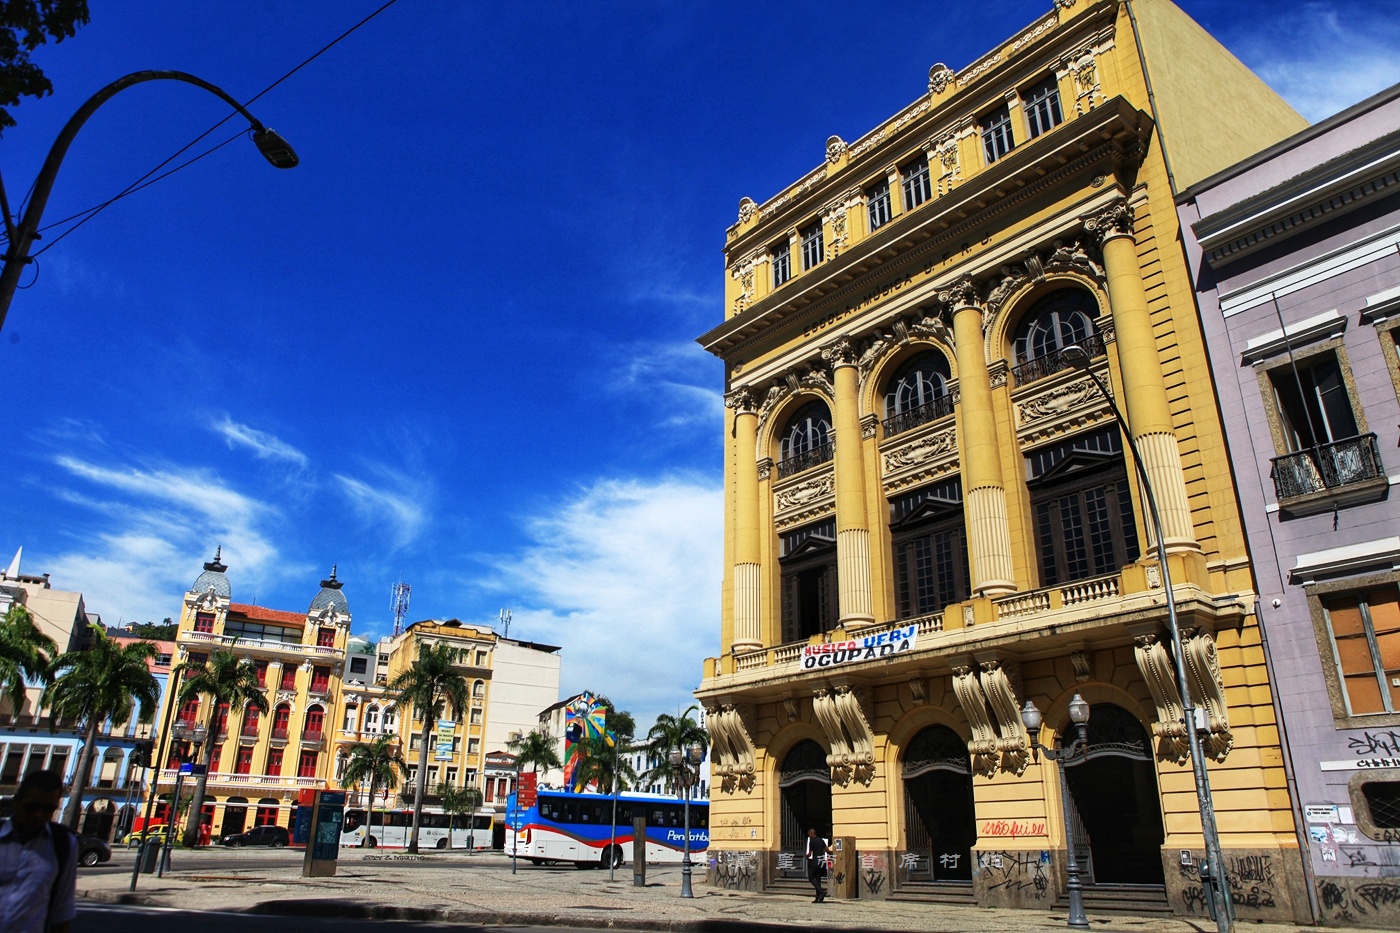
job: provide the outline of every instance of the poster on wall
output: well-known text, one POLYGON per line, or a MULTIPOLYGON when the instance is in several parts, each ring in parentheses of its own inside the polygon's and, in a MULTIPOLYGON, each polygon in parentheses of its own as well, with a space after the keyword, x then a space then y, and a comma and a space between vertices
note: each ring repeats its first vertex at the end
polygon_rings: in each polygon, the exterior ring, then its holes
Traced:
POLYGON ((915 648, 918 626, 912 625, 893 629, 847 641, 810 644, 803 647, 801 658, 801 669, 806 670, 832 667, 838 665, 879 659, 911 651, 915 648))
POLYGON ((454 734, 456 725, 455 721, 439 719, 437 724, 434 756, 434 760, 442 761, 451 760, 453 756, 453 748, 454 734))

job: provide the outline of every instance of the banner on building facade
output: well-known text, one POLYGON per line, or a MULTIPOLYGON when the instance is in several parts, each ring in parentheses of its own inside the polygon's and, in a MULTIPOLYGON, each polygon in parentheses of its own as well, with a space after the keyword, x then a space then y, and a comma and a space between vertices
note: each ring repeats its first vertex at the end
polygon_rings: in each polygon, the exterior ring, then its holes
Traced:
POLYGON ((440 761, 451 760, 453 756, 453 744, 456 721, 439 719, 437 724, 434 759, 440 761))
POLYGON ((917 625, 910 625, 847 641, 810 644, 803 647, 800 666, 805 670, 833 667, 841 664, 873 660, 912 651, 916 645, 917 625))

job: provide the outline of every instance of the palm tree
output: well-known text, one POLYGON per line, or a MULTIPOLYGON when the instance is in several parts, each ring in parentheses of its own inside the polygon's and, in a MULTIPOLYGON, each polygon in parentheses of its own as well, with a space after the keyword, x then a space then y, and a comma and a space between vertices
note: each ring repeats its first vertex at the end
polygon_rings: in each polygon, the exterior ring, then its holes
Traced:
POLYGON ((380 735, 368 742, 355 744, 349 750, 347 762, 341 780, 344 786, 368 785, 367 824, 365 836, 361 843, 362 847, 368 846, 372 830, 372 818, 374 794, 378 787, 390 793, 398 787, 399 779, 406 771, 406 764, 395 744, 397 735, 380 735))
POLYGON ((154 719, 160 699, 160 686, 148 666, 159 654, 157 647, 145 640, 122 644, 107 636, 102 626, 90 625, 90 643, 87 649, 63 654, 54 661, 52 668, 56 679, 45 689, 41 703, 50 707, 54 718, 74 720, 84 738, 64 820, 72 830, 77 831, 87 779, 91 771, 100 729, 106 723, 121 725, 130 719, 134 704, 139 704, 139 723, 151 723, 154 719))
POLYGON ((452 831, 456 815, 467 815, 469 820, 469 851, 472 847, 475 840, 471 838, 471 829, 474 828, 475 813, 481 807, 483 796, 478 788, 470 786, 457 788, 447 784, 439 784, 436 791, 440 799, 442 810, 450 815, 449 830, 447 840, 447 848, 452 849, 452 831))
POLYGON ((427 771, 431 734, 435 722, 448 707, 458 720, 469 700, 468 678, 456 667, 465 651, 444 642, 431 645, 420 645, 419 657, 413 665, 396 676, 386 687, 401 708, 411 708, 422 723, 419 764, 414 797, 414 815, 407 853, 417 853, 423 800, 426 791, 427 771))
POLYGON ((558 755, 555 741, 546 734, 536 730, 526 734, 518 734, 507 742, 507 747, 515 755, 517 771, 525 765, 530 765, 532 772, 537 772, 541 766, 546 770, 562 768, 562 763, 558 755))
POLYGON ((0 700, 9 699, 13 716, 18 716, 24 704, 26 683, 33 681, 47 684, 50 679, 50 664, 58 652, 55 642, 38 627, 26 607, 19 603, 12 603, 0 624, 0 700))
POLYGON ((629 761, 622 757, 629 749, 630 736, 618 735, 613 742, 606 737, 586 736, 576 745, 578 756, 574 772, 574 790, 581 790, 596 781, 600 793, 612 794, 615 779, 619 790, 625 791, 636 781, 637 775, 629 761))
POLYGON ((672 764, 670 755, 673 750, 679 750, 683 759, 687 757, 687 749, 696 743, 703 749, 708 748, 708 733, 691 714, 698 713, 698 706, 692 705, 679 715, 660 714, 648 733, 646 749, 658 762, 645 776, 647 781, 660 780, 680 797, 686 787, 681 769, 689 767, 685 763, 678 768, 672 764))
POLYGON ((209 701, 208 729, 204 759, 204 772, 199 775, 191 801, 191 815, 187 822, 182 845, 190 848, 197 844, 209 769, 215 749, 219 745, 218 720, 221 706, 230 710, 250 708, 265 712, 270 708, 263 689, 259 684, 257 668, 251 659, 240 657, 226 648, 216 648, 204 663, 196 664, 189 662, 179 665, 174 673, 182 676, 183 682, 176 700, 179 704, 205 696, 209 701))

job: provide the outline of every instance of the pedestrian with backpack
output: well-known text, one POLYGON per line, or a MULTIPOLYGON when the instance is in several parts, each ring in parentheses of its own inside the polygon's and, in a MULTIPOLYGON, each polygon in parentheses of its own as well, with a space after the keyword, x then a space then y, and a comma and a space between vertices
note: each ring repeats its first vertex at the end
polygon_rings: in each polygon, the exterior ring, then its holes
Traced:
POLYGON ((76 838, 69 828, 50 820, 62 801, 62 776, 52 771, 33 771, 24 777, 13 799, 13 816, 0 823, 0 931, 7 933, 67 933, 76 912, 76 872, 78 849, 76 838))

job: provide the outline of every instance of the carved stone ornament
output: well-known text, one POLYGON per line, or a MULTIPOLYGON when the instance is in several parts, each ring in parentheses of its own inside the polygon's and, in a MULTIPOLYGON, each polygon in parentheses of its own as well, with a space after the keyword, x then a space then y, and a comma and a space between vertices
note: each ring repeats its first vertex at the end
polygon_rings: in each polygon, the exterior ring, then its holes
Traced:
POLYGON ((735 389, 726 394, 724 398, 725 406, 733 410, 738 414, 751 414, 756 413, 756 400, 752 387, 743 386, 735 389))
POLYGON ((968 307, 975 308, 980 307, 976 286, 970 275, 963 275, 946 287, 938 292, 938 301, 954 312, 968 307))
POLYGON ((929 93, 934 94, 942 94, 947 88, 956 74, 945 64, 940 62, 931 67, 929 74, 929 93))
POLYGON ((1078 0, 1055 0, 1055 6, 1058 8, 1067 10, 1072 8, 1078 0))
POLYGON ((814 367, 799 379, 799 385, 804 388, 813 389, 823 393, 830 399, 835 399, 835 388, 826 369, 814 367))
POLYGON ((1107 280, 1102 265, 1089 253, 1081 239, 1077 238, 1071 241, 1056 240, 1051 250, 1043 260, 1043 268, 1050 271, 1072 271, 1081 273, 1102 284, 1107 280))
POLYGON ((1006 360, 1002 359, 997 359, 988 364, 989 386, 994 389, 1004 387, 1008 382, 1010 367, 1006 360))
POLYGON ((923 436, 912 442, 888 451, 884 456, 885 468, 887 472, 917 465, 940 456, 955 453, 957 448, 955 427, 942 432, 923 436))
MULTIPOLYGON (((296 691, 278 691, 276 698, 276 703, 280 704, 284 703, 295 704, 296 696, 296 691)), ((292 712, 296 712, 293 704, 292 712)))
POLYGON ((1061 417, 1071 411, 1083 408, 1098 408, 1104 405, 1102 398, 1091 377, 1086 378, 1064 384, 1025 400, 1017 405, 1017 418, 1019 426, 1026 426, 1041 420, 1061 417))
POLYGON ((754 746, 745 720, 752 717, 747 707, 726 704, 706 710, 706 722, 711 738, 711 761, 712 773, 720 778, 720 789, 726 793, 733 793, 736 789, 750 792, 754 786, 756 769, 754 746))
POLYGON ((194 596, 189 600, 189 604, 192 608, 213 611, 217 606, 218 598, 213 585, 209 585, 203 593, 194 596))
POLYGON ((1203 753, 1219 762, 1225 760, 1233 746, 1233 738, 1230 728, 1222 675, 1213 636, 1203 628, 1183 634, 1189 681, 1195 702, 1205 710, 1208 735, 1202 737, 1203 753))
POLYGON ((832 770, 832 782, 845 786, 853 779, 868 786, 874 778, 874 748, 873 735, 863 708, 866 704, 863 687, 839 686, 831 689, 822 688, 814 691, 813 704, 819 723, 829 743, 830 751, 827 761, 832 770))
POLYGON ((1184 713, 1170 655, 1155 633, 1136 635, 1134 653, 1137 664, 1147 684, 1156 708, 1156 720, 1152 725, 1152 731, 1157 741, 1156 755, 1162 760, 1183 764, 1189 759, 1189 744, 1183 720, 1184 713))
POLYGON ((953 335, 942 315, 943 308, 930 308, 923 310, 920 316, 912 320, 909 325, 909 333, 914 336, 934 338, 949 346, 953 345, 953 335))
POLYGON ((740 223, 746 223, 755 217, 758 213, 758 207, 754 201, 747 197, 742 197, 739 203, 738 214, 738 219, 740 223))
POLYGON ((999 734, 995 744, 1000 756, 1001 771, 1020 775, 1030 762, 1028 738, 1020 716, 1020 709, 1009 673, 1000 660, 985 660, 980 662, 982 688, 995 717, 999 734))
POLYGON ((876 437, 881 422, 877 415, 871 413, 862 416, 859 421, 862 439, 868 440, 876 437))
POLYGON ((1081 649, 1070 652, 1070 658, 1077 682, 1087 682, 1092 676, 1091 660, 1087 652, 1081 649))
POLYGON ((933 141, 933 155, 938 173, 937 186, 939 195, 946 195, 962 179, 958 141, 956 136, 950 134, 933 141))
POLYGON ((773 460, 769 456, 759 460, 757 465, 758 477, 761 481, 768 480, 771 475, 773 464, 773 460))
POLYGON ((829 164, 836 164, 844 156, 848 148, 847 144, 838 136, 832 134, 827 141, 826 150, 826 157, 829 164))
POLYGON ((829 472, 823 475, 780 490, 775 495, 778 512, 808 505, 826 496, 834 494, 835 484, 834 473, 829 472))
POLYGON ((849 232, 847 220, 847 206, 839 201, 828 206, 822 213, 822 219, 828 227, 830 234, 826 248, 828 258, 839 256, 849 242, 849 232))
POLYGON ((1134 233, 1134 210, 1126 198, 1120 197, 1098 212, 1081 218, 1086 231, 1101 245, 1110 239, 1119 236, 1133 237, 1134 233))
POLYGON ((841 337, 821 348, 821 357, 835 367, 846 366, 858 366, 859 357, 854 341, 848 337, 841 337))
POLYGON ((755 292, 755 271, 760 259, 759 253, 753 252, 735 264, 730 271, 731 277, 739 283, 739 292, 734 301, 734 311, 736 315, 743 312, 753 303, 755 292))
POLYGON ((998 762, 996 730, 993 726, 984 694, 975 669, 971 665, 954 666, 952 682, 954 692, 971 727, 971 738, 967 744, 973 773, 991 777, 996 771, 998 762))
POLYGON ((921 679, 916 678, 908 681, 914 703, 921 706, 927 702, 927 692, 925 682, 921 679))
POLYGON ((797 704, 795 699, 791 698, 784 698, 783 703, 784 711, 790 724, 797 722, 799 713, 797 704))

